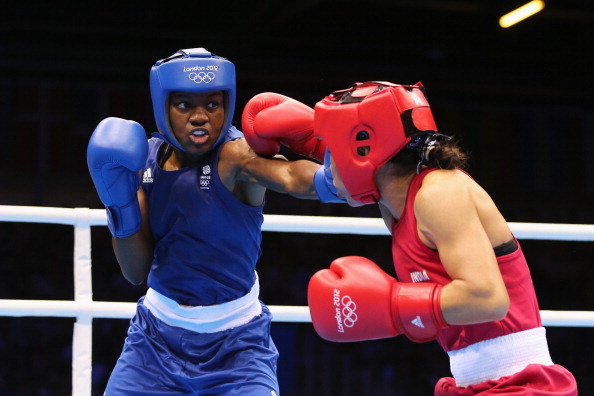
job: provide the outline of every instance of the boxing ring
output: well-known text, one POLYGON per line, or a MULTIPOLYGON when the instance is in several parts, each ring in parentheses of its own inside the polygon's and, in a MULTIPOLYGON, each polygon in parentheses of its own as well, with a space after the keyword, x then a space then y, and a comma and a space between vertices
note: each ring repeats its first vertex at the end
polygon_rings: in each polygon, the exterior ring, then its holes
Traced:
MULTIPOLYGON (((101 209, 16 206, 0 206, 0 221, 70 225, 74 227, 74 252, 73 259, 74 281, 74 297, 72 301, 54 300, 0 300, 0 316, 10 317, 64 317, 75 318, 72 349, 72 396, 90 396, 92 392, 91 379, 92 357, 92 323, 94 318, 129 319, 135 313, 136 302, 105 302, 93 300, 91 264, 91 226, 107 226, 105 211, 101 209)), ((335 234, 390 235, 382 219, 377 218, 265 215, 262 231, 273 232, 287 232, 335 234)), ((563 224, 509 223, 510 227, 518 239, 569 241, 594 241, 594 225, 563 224)), ((574 327, 594 327, 594 311, 559 311, 541 310, 543 326, 574 327)), ((275 322, 311 322, 307 306, 274 306, 270 307, 275 322)))

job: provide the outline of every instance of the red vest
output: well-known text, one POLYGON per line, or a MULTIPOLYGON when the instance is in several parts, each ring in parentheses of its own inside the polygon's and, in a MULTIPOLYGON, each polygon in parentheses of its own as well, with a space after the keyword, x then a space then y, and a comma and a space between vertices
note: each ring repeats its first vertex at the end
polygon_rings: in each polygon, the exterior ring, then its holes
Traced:
MULTIPOLYGON (((520 331, 542 326, 538 304, 529 269, 523 253, 518 242, 518 249, 512 253, 497 257, 497 261, 510 298, 510 307, 507 315, 503 320, 472 325, 454 326, 441 330, 437 340, 445 351, 457 350, 477 342, 520 331)), ((425 176, 434 169, 428 169, 413 178, 409 187, 404 211, 400 219, 392 222, 392 250, 395 269, 400 282, 418 282, 427 281, 445 284, 452 282, 441 263, 438 252, 427 247, 420 239, 418 235, 413 205, 417 193, 425 176)))

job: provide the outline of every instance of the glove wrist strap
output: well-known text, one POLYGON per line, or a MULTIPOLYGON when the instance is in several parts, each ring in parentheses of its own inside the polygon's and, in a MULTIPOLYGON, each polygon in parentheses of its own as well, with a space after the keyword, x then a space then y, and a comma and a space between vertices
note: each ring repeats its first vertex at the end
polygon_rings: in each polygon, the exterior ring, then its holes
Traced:
POLYGON ((324 203, 345 203, 346 201, 338 197, 336 190, 333 185, 329 183, 329 180, 325 176, 324 167, 322 166, 314 173, 314 187, 319 200, 324 203))
POLYGON ((440 302, 440 297, 443 285, 432 283, 423 282, 421 283, 398 283, 394 286, 393 299, 394 319, 396 327, 412 341, 417 342, 425 342, 433 340, 437 337, 439 330, 448 326, 441 311, 440 302))
POLYGON ((106 207, 108 227, 113 236, 117 238, 127 237, 137 232, 140 228, 142 222, 142 218, 138 201, 135 199, 130 203, 123 207, 118 207, 114 206, 110 207, 106 207))

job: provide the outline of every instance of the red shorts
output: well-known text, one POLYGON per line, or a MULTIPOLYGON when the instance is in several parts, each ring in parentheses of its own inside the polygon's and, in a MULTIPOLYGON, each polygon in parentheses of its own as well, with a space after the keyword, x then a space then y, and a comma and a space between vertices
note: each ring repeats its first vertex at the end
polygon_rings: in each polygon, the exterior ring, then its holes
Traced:
POLYGON ((510 376, 506 376, 496 380, 491 380, 466 387, 457 387, 454 378, 449 377, 440 379, 436 385, 434 396, 452 396, 493 395, 532 396, 577 396, 578 394, 576 381, 573 375, 566 369, 559 365, 546 366, 537 364, 532 364, 527 366, 524 370, 510 376))

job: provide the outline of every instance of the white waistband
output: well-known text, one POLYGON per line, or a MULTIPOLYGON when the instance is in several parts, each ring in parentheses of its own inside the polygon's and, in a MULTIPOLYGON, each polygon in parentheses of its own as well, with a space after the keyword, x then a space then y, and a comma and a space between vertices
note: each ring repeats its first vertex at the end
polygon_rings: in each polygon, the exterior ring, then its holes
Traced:
POLYGON ((545 327, 540 327, 479 342, 462 349, 448 352, 450 360, 450 367, 457 386, 465 387, 489 380, 494 380, 517 373, 530 364, 553 365, 549 352, 546 337, 545 327))
POLYGON ((256 274, 256 281, 249 293, 235 300, 220 304, 207 306, 184 306, 150 288, 147 292, 143 303, 155 317, 170 325, 201 333, 212 333, 234 328, 249 322, 253 318, 262 313, 262 307, 259 300, 259 282, 256 274))

